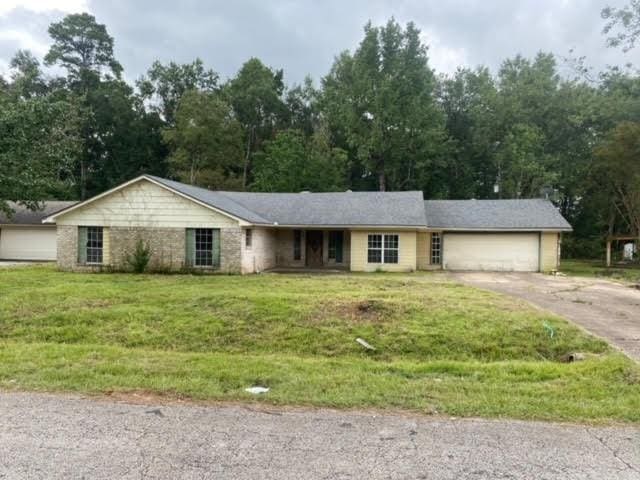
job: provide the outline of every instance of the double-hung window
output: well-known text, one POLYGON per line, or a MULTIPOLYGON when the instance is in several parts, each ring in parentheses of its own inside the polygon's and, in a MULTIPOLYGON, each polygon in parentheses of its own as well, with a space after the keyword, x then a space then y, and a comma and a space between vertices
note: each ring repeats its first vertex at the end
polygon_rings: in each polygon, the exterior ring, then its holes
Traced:
POLYGON ((368 245, 367 258, 368 263, 398 264, 399 258, 399 236, 396 234, 369 234, 367 245, 368 245))
POLYGON ((442 248, 441 233, 431 233, 431 264, 435 265, 439 265, 441 262, 441 254, 442 248))
POLYGON ((187 229, 186 234, 186 263, 188 266, 217 268, 220 266, 220 229, 199 228, 194 229, 187 229))
POLYGON ((82 226, 78 228, 78 263, 83 264, 91 264, 98 265, 103 263, 103 227, 90 226, 86 227, 82 226))

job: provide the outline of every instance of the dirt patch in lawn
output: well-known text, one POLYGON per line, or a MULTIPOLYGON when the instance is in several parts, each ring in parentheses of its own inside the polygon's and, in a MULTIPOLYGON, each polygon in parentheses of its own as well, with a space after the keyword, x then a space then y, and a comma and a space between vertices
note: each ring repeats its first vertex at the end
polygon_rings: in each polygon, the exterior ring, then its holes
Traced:
POLYGON ((311 321, 320 322, 332 319, 338 319, 352 323, 386 323, 393 319, 397 314, 397 305, 391 304, 378 300, 368 299, 362 300, 352 300, 338 301, 334 303, 323 303, 321 311, 316 312, 311 321))

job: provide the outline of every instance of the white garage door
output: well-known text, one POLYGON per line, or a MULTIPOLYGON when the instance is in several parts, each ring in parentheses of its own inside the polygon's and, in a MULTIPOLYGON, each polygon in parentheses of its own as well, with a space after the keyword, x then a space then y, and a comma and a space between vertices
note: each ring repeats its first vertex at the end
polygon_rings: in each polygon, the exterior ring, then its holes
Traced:
POLYGON ((443 239, 443 268, 451 270, 476 270, 499 271, 539 271, 539 233, 488 233, 484 234, 468 233, 445 233, 443 239))
POLYGON ((2 227, 0 230, 0 259, 11 260, 56 260, 56 227, 2 227))

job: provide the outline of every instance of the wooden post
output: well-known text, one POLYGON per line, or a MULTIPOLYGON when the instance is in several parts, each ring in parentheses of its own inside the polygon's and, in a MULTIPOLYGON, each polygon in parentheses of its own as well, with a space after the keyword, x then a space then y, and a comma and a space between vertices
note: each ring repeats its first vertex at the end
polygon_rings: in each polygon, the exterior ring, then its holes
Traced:
POLYGON ((607 240, 606 245, 606 266, 609 267, 611 266, 611 240, 607 240))

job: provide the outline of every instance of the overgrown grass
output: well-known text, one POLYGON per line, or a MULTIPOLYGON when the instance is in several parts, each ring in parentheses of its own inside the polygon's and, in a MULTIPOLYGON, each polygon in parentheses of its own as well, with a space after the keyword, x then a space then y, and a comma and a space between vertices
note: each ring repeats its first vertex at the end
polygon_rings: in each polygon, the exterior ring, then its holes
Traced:
POLYGON ((640 422, 640 367, 563 320, 506 297, 452 283, 437 274, 201 276, 176 275, 74 274, 57 272, 51 266, 0 270, 0 388, 93 392, 142 390, 203 400, 254 400, 243 389, 256 384, 270 386, 272 390, 258 401, 341 407, 386 407, 452 414, 564 420, 640 422), (587 360, 572 365, 558 361, 569 352, 586 352, 587 360), (354 341, 360 336, 377 348, 368 352, 354 341))
POLYGON ((568 275, 591 277, 596 277, 621 281, 625 282, 636 283, 640 283, 640 265, 631 265, 623 267, 619 267, 613 266, 608 268, 602 260, 578 260, 573 259, 569 260, 562 260, 560 271, 568 275))

